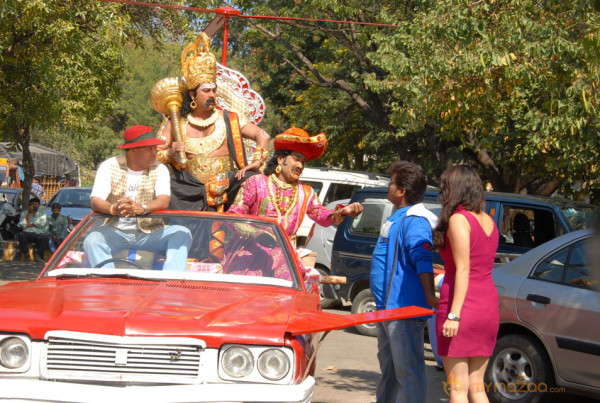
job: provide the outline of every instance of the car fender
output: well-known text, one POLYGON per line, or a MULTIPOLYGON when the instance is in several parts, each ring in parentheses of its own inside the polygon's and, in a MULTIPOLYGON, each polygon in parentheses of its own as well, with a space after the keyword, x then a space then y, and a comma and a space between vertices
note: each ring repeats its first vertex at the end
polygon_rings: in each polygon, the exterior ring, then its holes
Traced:
POLYGON ((349 296, 350 301, 354 300, 354 299, 358 293, 365 289, 369 289, 370 287, 370 282, 369 278, 362 278, 364 279, 360 279, 353 282, 350 289, 349 296))

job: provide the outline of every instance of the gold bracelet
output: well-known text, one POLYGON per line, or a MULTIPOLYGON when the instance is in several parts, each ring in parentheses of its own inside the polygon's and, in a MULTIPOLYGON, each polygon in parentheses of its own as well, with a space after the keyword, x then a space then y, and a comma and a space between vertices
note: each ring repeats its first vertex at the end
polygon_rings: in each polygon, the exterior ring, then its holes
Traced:
POLYGON ((261 167, 265 162, 266 158, 267 150, 264 149, 260 147, 256 147, 254 152, 252 162, 259 160, 261 161, 261 167))
POLYGON ((111 204, 111 205, 109 209, 109 213, 114 216, 117 215, 113 212, 113 208, 114 208, 116 204, 111 204))
POLYGON ((332 215, 332 221, 333 221, 335 225, 339 225, 344 220, 345 216, 343 216, 340 212, 341 207, 339 205, 333 210, 332 215))

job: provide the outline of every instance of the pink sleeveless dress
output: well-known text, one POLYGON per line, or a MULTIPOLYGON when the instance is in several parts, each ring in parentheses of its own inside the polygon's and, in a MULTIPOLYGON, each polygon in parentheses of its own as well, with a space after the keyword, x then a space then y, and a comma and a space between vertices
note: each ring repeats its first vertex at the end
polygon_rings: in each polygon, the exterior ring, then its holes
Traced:
POLYGON ((447 317, 452 303, 454 291, 456 268, 449 240, 446 236, 446 245, 440 254, 445 263, 445 275, 440 294, 439 306, 436 315, 436 330, 439 355, 451 357, 488 357, 492 355, 496 340, 499 327, 499 304, 498 295, 491 275, 499 239, 499 235, 495 222, 492 232, 488 237, 475 217, 461 206, 455 210, 455 214, 461 214, 466 217, 471 227, 470 238, 470 263, 469 282, 465 300, 460 313, 460 322, 457 335, 450 338, 442 335, 442 326, 447 317))

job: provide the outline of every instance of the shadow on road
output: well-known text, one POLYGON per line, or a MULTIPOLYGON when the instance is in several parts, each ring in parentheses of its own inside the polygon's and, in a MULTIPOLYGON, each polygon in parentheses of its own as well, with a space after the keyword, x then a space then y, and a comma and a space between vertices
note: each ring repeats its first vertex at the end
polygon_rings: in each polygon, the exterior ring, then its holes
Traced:
MULTIPOLYGON (((380 377, 379 372, 371 371, 348 369, 339 369, 341 370, 321 371, 319 378, 319 383, 322 388, 326 388, 330 391, 343 391, 346 393, 353 393, 353 392, 375 396, 375 388, 380 377), (328 377, 328 372, 331 372, 328 377)), ((317 400, 313 400, 313 403, 324 403, 332 401, 330 400, 318 400, 318 397, 317 400)))
POLYGON ((21 261, 10 261, 0 260, 0 285, 8 282, 17 281, 26 281, 35 279, 42 270, 45 264, 41 262, 21 261))

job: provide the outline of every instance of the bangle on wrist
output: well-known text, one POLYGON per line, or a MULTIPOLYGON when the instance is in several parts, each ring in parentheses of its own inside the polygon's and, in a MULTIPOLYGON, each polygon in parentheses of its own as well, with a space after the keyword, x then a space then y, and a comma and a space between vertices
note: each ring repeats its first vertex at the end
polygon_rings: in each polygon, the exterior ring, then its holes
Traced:
POLYGON ((111 204, 110 208, 109 209, 109 213, 114 216, 117 215, 113 212, 113 208, 117 205, 114 204, 111 204))

